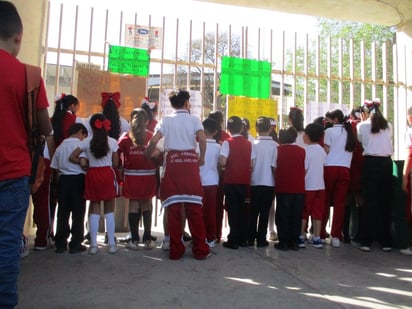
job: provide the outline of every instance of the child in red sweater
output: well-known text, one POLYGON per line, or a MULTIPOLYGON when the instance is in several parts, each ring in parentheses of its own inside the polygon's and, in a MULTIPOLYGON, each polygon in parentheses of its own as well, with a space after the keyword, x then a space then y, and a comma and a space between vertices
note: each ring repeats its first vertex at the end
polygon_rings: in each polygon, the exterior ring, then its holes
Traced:
POLYGON ((305 185, 305 149, 295 144, 297 132, 293 127, 279 131, 279 140, 280 144, 278 148, 278 153, 275 176, 276 190, 276 198, 277 204, 275 218, 278 234, 279 242, 275 244, 275 248, 281 250, 299 250, 298 241, 301 227, 302 213, 304 205, 305 185))
POLYGON ((245 198, 247 188, 250 182, 252 162, 252 144, 240 134, 243 127, 242 120, 236 116, 231 116, 228 121, 227 127, 231 135, 230 138, 223 142, 220 154, 219 161, 221 167, 224 172, 223 181, 226 205, 228 213, 228 219, 230 228, 230 232, 227 238, 227 241, 222 244, 225 248, 236 249, 240 246, 247 246, 247 230, 245 198))

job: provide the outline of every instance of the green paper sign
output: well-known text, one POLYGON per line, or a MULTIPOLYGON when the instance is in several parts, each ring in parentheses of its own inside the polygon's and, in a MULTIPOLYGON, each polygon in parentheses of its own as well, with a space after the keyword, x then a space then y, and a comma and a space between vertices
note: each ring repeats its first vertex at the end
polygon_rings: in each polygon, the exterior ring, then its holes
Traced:
POLYGON ((129 74, 137 76, 148 76, 149 72, 149 68, 150 58, 148 50, 144 49, 140 49, 132 48, 128 47, 116 46, 111 45, 109 52, 109 63, 108 67, 110 72, 125 74, 129 74))
POLYGON ((271 94, 271 66, 270 62, 223 56, 221 64, 221 70, 220 93, 235 96, 242 96, 254 98, 269 99, 271 94))

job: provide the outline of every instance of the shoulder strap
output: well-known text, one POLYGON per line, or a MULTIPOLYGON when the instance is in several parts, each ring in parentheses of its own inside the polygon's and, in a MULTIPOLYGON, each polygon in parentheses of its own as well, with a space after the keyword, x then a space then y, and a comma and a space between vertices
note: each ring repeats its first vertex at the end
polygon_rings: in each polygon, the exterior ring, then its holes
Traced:
POLYGON ((36 104, 38 93, 40 88, 41 76, 41 69, 38 67, 26 64, 25 63, 26 77, 26 87, 27 107, 27 125, 29 133, 29 136, 31 140, 31 145, 33 142, 33 138, 36 134, 36 130, 38 132, 37 114, 36 109, 36 104))
POLYGON ((38 67, 26 64, 25 63, 26 75, 26 88, 28 103, 27 101, 29 127, 31 128, 37 126, 36 107, 36 103, 38 92, 40 87, 41 75, 41 69, 38 67))

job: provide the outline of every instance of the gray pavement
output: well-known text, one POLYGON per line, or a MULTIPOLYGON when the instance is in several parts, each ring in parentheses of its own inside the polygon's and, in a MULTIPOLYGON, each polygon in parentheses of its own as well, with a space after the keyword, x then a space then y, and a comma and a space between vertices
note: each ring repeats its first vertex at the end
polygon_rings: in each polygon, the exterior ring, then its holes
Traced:
POLYGON ((108 254, 100 236, 100 252, 95 256, 89 256, 87 252, 76 254, 56 254, 53 249, 42 251, 33 251, 21 261, 21 272, 19 282, 19 309, 28 308, 412 308, 412 256, 401 256, 398 250, 383 253, 377 246, 369 253, 362 252, 353 245, 345 244, 338 248, 333 248, 327 245, 322 249, 311 248, 284 252, 273 249, 273 241, 268 248, 240 248, 236 250, 223 248, 220 244, 212 250, 214 255, 203 261, 195 260, 191 255, 191 249, 187 248, 185 257, 178 261, 169 260, 167 253, 159 249, 163 234, 155 232, 158 237, 157 248, 150 250, 130 251, 120 244, 120 251, 115 255, 108 254))

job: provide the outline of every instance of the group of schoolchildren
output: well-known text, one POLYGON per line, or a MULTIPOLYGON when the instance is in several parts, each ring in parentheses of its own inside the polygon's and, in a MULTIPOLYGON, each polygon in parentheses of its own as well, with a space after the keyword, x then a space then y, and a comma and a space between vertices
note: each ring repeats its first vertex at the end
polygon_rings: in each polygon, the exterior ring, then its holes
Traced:
POLYGON ((303 111, 293 106, 289 113, 289 127, 276 132, 274 119, 261 115, 256 121, 256 139, 249 134, 250 125, 247 119, 232 115, 227 122, 227 133, 223 128, 223 113, 213 110, 204 121, 190 114, 189 92, 182 90, 171 94, 169 98, 175 112, 156 122, 157 104, 145 98, 141 107, 132 111, 129 124, 119 116, 120 93, 102 93, 103 112, 94 114, 85 122, 76 117, 80 102, 72 95, 63 96, 58 99, 52 120, 57 148, 50 165, 54 179, 58 177, 57 196, 58 204, 55 243, 57 253, 68 251, 74 254, 88 249, 82 243, 84 239, 84 221, 86 200, 90 201, 87 238, 90 243, 87 253, 94 255, 99 251, 97 239, 102 201, 104 210, 107 251, 115 254, 118 250, 115 236, 114 199, 120 194, 129 200, 129 218, 130 235, 125 246, 133 251, 139 248, 139 223, 142 216, 144 229, 143 244, 145 249, 155 248, 155 237, 151 236, 152 198, 158 194, 164 209, 165 238, 161 248, 170 251, 170 259, 180 259, 186 250, 183 239, 186 220, 191 233, 193 257, 203 260, 211 255, 209 250, 221 241, 223 213, 226 209, 230 231, 221 246, 232 249, 249 246, 268 247, 267 235, 271 214, 276 200, 274 216, 278 240, 273 247, 280 250, 297 250, 305 247, 307 243, 316 248, 322 248, 328 236, 333 247, 339 247, 342 241, 349 242, 351 236, 359 242, 361 251, 370 251, 373 241, 378 241, 384 251, 391 251, 390 222, 386 216, 390 210, 391 194, 387 188, 392 166, 391 127, 379 110, 379 101, 366 101, 364 106, 354 110, 348 120, 340 110, 333 110, 303 128, 303 111), (352 196, 359 214, 356 235, 349 235, 349 226, 347 201, 352 196), (332 205, 333 209, 330 235, 325 231, 332 205), (70 213, 73 220, 70 228, 69 221, 70 213), (122 193, 117 187, 122 183, 122 193), (71 242, 66 243, 71 232, 71 242))

